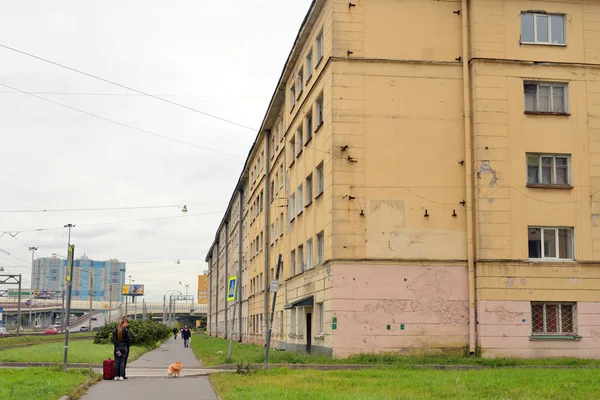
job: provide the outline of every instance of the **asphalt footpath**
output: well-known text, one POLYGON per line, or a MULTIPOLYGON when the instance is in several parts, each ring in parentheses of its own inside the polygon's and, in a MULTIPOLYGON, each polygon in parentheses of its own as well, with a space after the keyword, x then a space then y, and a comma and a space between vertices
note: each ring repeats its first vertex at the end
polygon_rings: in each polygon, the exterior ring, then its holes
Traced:
POLYGON ((103 380, 89 389, 88 393, 80 399, 85 400, 102 400, 111 399, 142 398, 146 400, 159 399, 163 400, 167 398, 175 397, 191 398, 199 400, 218 400, 216 395, 206 375, 221 371, 213 369, 203 369, 201 363, 195 356, 191 348, 184 348, 183 341, 178 334, 178 340, 171 338, 158 348, 145 354, 137 360, 127 365, 126 374, 129 379, 121 381, 113 381, 103 380), (174 363, 179 360, 183 366, 181 378, 167 378, 167 366, 174 363))

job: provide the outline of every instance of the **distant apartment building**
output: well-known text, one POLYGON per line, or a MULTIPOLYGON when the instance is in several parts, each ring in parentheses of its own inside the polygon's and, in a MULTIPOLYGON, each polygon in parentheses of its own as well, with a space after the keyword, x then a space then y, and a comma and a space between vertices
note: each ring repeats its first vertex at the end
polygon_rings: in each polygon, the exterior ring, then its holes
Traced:
POLYGON ((208 276, 206 272, 205 274, 201 275, 198 276, 198 287, 197 298, 198 304, 204 304, 204 305, 208 304, 208 294, 209 296, 208 286, 209 282, 208 281, 208 276))
MULTIPOLYGON (((107 301, 112 297, 113 301, 122 301, 121 287, 125 282, 126 263, 117 260, 95 261, 85 255, 78 259, 74 260, 73 282, 72 295, 74 300, 90 300, 90 295, 94 301, 107 301)), ((33 274, 33 289, 40 292, 49 291, 62 291, 66 289, 67 260, 55 257, 37 258, 34 263, 33 274)))
POLYGON ((354 353, 432 351, 466 347, 489 356, 545 357, 550 356, 600 357, 600 96, 600 1, 453 0, 360 0, 356 1, 314 0, 302 24, 242 172, 206 259, 209 269, 209 334, 227 337, 235 302, 226 301, 228 276, 241 278, 241 294, 236 313, 235 339, 264 345, 273 293, 269 292, 279 254, 283 257, 272 335, 274 347, 344 356, 354 353))

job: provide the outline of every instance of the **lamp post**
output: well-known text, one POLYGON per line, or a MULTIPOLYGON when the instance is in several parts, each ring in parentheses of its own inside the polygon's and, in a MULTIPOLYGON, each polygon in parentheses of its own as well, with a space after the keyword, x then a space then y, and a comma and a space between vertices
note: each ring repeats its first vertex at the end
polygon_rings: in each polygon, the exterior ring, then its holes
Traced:
MULTIPOLYGON (((133 294, 132 296, 132 300, 134 304, 134 320, 137 320, 137 305, 136 298, 133 294)), ((135 280, 132 280, 132 284, 134 287, 135 283, 135 280)))
POLYGON ((29 313, 29 325, 31 329, 32 321, 32 308, 34 296, 34 292, 35 272, 34 257, 35 251, 39 248, 37 247, 32 247, 34 246, 28 248, 30 249, 28 250, 32 251, 32 265, 31 286, 30 296, 29 313))
POLYGON ((72 224, 68 224, 63 227, 68 228, 68 255, 69 255, 67 263, 67 292, 65 327, 66 334, 65 335, 64 355, 63 366, 63 371, 66 372, 67 370, 68 350, 69 332, 70 331, 69 327, 70 311, 72 292, 73 269, 74 247, 70 243, 71 229, 76 225, 72 224))
MULTIPOLYGON (((163 318, 162 320, 163 324, 166 324, 166 316, 167 312, 166 305, 166 295, 170 292, 179 292, 176 290, 167 290, 163 296, 163 318)), ((170 302, 169 304, 169 311, 170 309, 170 302)))

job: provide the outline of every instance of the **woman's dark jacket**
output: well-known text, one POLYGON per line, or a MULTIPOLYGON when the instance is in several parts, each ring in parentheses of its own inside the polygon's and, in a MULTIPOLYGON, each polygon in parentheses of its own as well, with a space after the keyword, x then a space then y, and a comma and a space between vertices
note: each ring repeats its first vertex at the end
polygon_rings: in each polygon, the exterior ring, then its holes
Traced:
POLYGON ((130 332, 129 328, 124 327, 122 333, 122 339, 120 343, 118 343, 118 328, 114 328, 112 335, 112 340, 115 347, 115 348, 119 346, 124 346, 127 348, 129 348, 131 344, 132 340, 132 336, 130 332))

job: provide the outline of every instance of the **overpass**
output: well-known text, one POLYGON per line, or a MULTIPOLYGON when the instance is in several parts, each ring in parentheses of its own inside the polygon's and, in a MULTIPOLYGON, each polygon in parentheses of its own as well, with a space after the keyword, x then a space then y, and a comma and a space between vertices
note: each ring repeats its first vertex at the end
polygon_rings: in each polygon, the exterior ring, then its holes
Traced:
MULTIPOLYGON (((151 313, 153 320, 162 322, 164 314, 169 312, 169 305, 161 302, 147 302, 132 304, 114 303, 109 311, 109 301, 92 301, 91 306, 91 312, 93 316, 105 314, 110 314, 110 321, 107 320, 109 316, 102 318, 103 322, 115 322, 121 317, 126 315, 131 319, 142 318, 145 309, 146 314, 151 313)), ((46 326, 59 322, 64 312, 62 301, 49 299, 50 300, 36 300, 31 303, 27 300, 22 300, 20 305, 22 318, 29 322, 29 316, 31 311, 32 319, 40 321, 39 325, 46 326)), ((181 301, 173 303, 171 309, 175 319, 192 320, 207 316, 208 306, 204 304, 193 304, 181 301)), ((71 300, 71 311, 70 328, 75 329, 88 323, 90 311, 90 302, 81 300, 71 300)), ((17 299, 0 298, 0 308, 3 308, 4 323, 11 328, 12 324, 16 324, 19 305, 17 299)), ((28 322, 22 325, 27 326, 28 322)))

